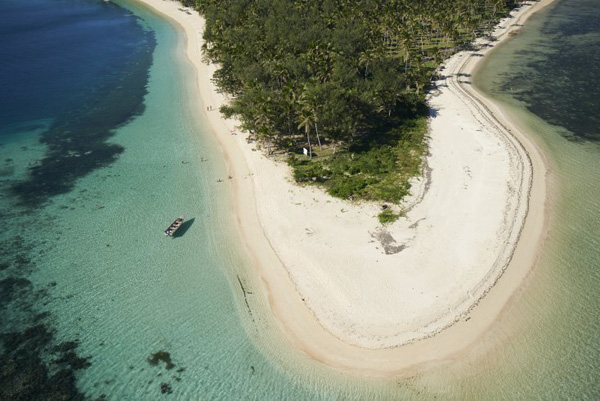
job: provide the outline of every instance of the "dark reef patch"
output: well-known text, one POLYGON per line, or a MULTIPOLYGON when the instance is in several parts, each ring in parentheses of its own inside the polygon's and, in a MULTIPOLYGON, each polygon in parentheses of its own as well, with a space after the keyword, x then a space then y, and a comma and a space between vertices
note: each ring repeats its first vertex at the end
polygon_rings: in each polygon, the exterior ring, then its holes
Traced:
POLYGON ((42 254, 54 245, 46 241, 36 240, 30 233, 45 229, 48 218, 43 216, 42 212, 23 214, 20 209, 11 207, 2 211, 2 216, 5 221, 18 222, 13 229, 0 234, 0 315, 0 400, 82 400, 86 398, 76 387, 76 372, 91 366, 90 357, 84 357, 78 354, 78 340, 59 343, 51 314, 45 307, 54 300, 52 292, 57 285, 55 281, 40 285, 31 281, 29 276, 39 268, 31 255, 42 254))
MULTIPOLYGON (((13 400, 85 400, 84 395, 77 390, 76 384, 75 371, 79 362, 65 357, 65 353, 59 351, 59 359, 52 363, 45 362, 46 356, 52 355, 54 333, 46 326, 39 324, 18 332, 3 333, 0 337, 4 350, 0 358, 0 399, 13 400)), ((74 350, 66 352, 74 355, 74 350)))
POLYGON ((41 297, 48 297, 47 289, 35 291, 34 286, 28 279, 21 277, 8 277, 1 281, 2 301, 2 308, 0 308, 0 316, 2 323, 0 338, 1 349, 0 358, 0 399, 5 400, 84 400, 84 395, 77 390, 75 372, 90 366, 89 357, 82 357, 77 354, 78 341, 70 341, 56 345, 56 333, 51 327, 51 315, 48 311, 35 313, 37 301, 41 297), (2 327, 12 323, 13 327, 2 327))
POLYGON ((8 277, 0 280, 0 310, 4 309, 6 306, 19 296, 24 291, 30 290, 31 283, 28 279, 19 277, 8 277))
MULTIPOLYGON (((157 366, 161 363, 164 363, 164 368, 169 371, 176 367, 172 360, 169 352, 162 350, 153 354, 147 359, 148 363, 152 366, 157 366)), ((160 382, 160 389, 162 394, 171 394, 173 391, 171 383, 167 382, 160 382)), ((172 374, 172 378, 177 382, 181 382, 181 378, 180 374, 185 371, 185 367, 180 367, 176 370, 176 374, 172 374)), ((163 372, 159 372, 156 377, 163 377, 163 372)), ((147 383, 152 384, 152 380, 147 383)))
POLYGON ((600 44, 597 39, 600 10, 595 2, 587 0, 574 0, 570 2, 561 2, 556 5, 557 10, 550 14, 542 30, 543 35, 518 52, 507 73, 503 74, 499 87, 500 93, 508 93, 525 104, 529 111, 553 125, 563 127, 571 133, 564 133, 568 139, 576 141, 600 141, 600 115, 597 111, 597 100, 600 95, 600 44))
POLYGON ((157 366, 159 362, 164 362, 165 364, 165 369, 170 370, 176 366, 172 363, 171 357, 169 353, 165 351, 159 351, 151 355, 148 359, 149 364, 153 366, 157 366))
POLYGON ((173 391, 171 385, 167 383, 161 383, 160 386, 162 395, 163 394, 171 394, 173 391))
POLYGON ((77 355, 74 351, 69 351, 62 354, 58 359, 54 360, 54 363, 59 364, 66 364, 74 370, 79 370, 84 369, 92 365, 89 361, 90 357, 81 357, 77 355))

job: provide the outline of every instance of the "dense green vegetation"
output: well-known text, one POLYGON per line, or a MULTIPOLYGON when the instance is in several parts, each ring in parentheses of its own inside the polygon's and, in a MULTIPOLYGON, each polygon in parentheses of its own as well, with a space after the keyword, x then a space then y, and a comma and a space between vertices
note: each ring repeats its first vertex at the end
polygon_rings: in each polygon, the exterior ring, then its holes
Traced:
POLYGON ((204 52, 207 60, 220 64, 214 79, 220 89, 232 96, 232 103, 221 110, 226 116, 237 115, 243 128, 271 153, 276 152, 293 155, 288 159, 297 181, 324 185, 330 194, 344 198, 378 200, 397 203, 409 192, 408 179, 419 173, 425 151, 426 116, 425 93, 439 64, 454 51, 469 45, 475 37, 482 35, 515 4, 514 0, 394 0, 388 1, 360 0, 186 0, 187 5, 195 6, 206 20, 204 52), (303 149, 308 149, 308 156, 302 155, 303 149))
POLYGON ((384 137, 385 141, 377 141, 377 137, 372 138, 372 142, 356 142, 347 147, 348 151, 317 157, 310 159, 293 155, 289 159, 289 163, 294 169, 294 179, 300 183, 315 183, 322 184, 331 195, 346 199, 353 199, 382 200, 388 202, 397 203, 410 191, 408 180, 419 173, 421 164, 421 157, 424 151, 423 138, 426 131, 426 117, 408 119, 395 125, 394 130, 390 130, 384 137))

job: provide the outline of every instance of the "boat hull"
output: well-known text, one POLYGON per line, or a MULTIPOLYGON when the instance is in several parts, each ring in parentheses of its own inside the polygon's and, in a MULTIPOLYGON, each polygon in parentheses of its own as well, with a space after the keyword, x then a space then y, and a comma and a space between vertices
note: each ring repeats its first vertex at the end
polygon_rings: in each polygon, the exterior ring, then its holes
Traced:
POLYGON ((176 231, 180 228, 184 221, 184 218, 185 217, 181 216, 176 219, 173 222, 163 233, 167 236, 173 237, 176 231))

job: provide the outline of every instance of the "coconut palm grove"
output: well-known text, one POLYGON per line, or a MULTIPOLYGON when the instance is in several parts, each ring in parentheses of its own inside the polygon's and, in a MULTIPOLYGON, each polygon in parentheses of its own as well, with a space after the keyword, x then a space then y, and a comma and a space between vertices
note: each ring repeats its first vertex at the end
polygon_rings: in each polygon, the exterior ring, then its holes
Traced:
POLYGON ((186 0, 186 5, 196 8, 206 20, 204 53, 207 61, 218 64, 219 68, 213 78, 220 89, 232 98, 230 105, 220 109, 225 116, 236 116, 241 122, 241 128, 270 155, 285 157, 292 167, 296 181, 321 185, 333 196, 350 199, 376 200, 397 203, 410 191, 409 179, 420 172, 426 151, 427 109, 425 97, 433 82, 440 64, 453 53, 472 45, 474 39, 488 34, 496 22, 519 4, 513 0, 397 0, 393 1, 303 0, 186 0))

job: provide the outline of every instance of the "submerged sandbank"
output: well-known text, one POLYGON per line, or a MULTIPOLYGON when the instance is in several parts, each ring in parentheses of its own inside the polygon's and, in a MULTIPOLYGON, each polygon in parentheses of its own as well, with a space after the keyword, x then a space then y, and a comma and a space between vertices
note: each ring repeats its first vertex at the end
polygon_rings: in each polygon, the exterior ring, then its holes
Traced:
POLYGON ((445 63, 440 89, 431 99, 432 111, 430 149, 425 178, 414 182, 419 189, 407 204, 407 217, 384 230, 375 219, 379 206, 371 204, 358 205, 330 198, 318 189, 293 185, 286 166, 280 166, 246 143, 244 135, 232 135, 237 121, 222 119, 217 110, 227 99, 217 92, 210 79, 216 67, 202 63, 201 52, 203 21, 197 14, 175 2, 160 0, 140 0, 182 26, 187 38, 186 53, 198 72, 195 84, 204 104, 214 111, 201 110, 220 144, 228 165, 235 212, 241 236, 257 274, 262 279, 267 297, 282 329, 294 345, 315 359, 334 366, 377 374, 392 373, 423 362, 450 357, 471 344, 492 324, 534 263, 544 230, 545 168, 541 155, 532 142, 514 128, 498 108, 469 87, 470 76, 481 58, 536 10, 548 4, 550 0, 523 7, 501 23, 495 34, 499 40, 479 51, 459 53, 445 63), (495 285, 494 291, 482 298, 495 285))

